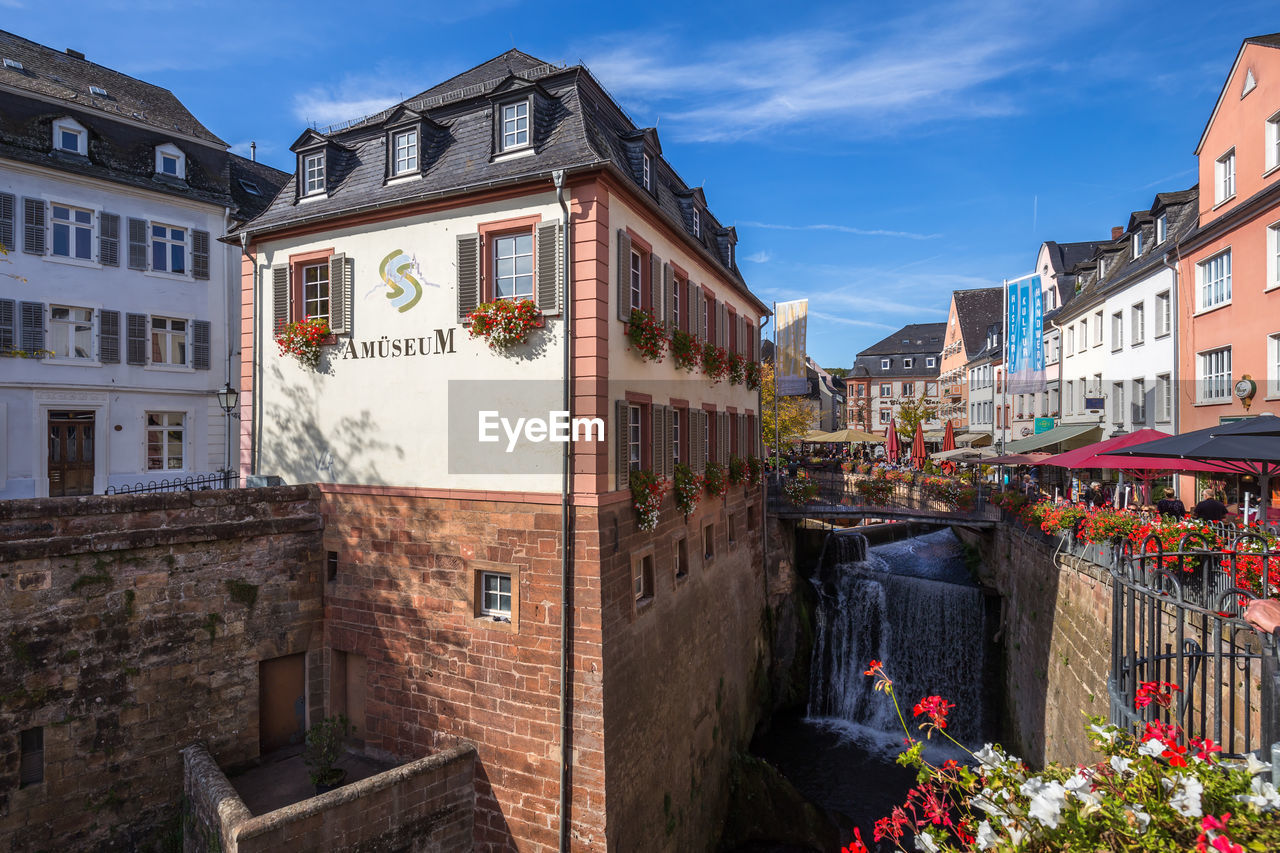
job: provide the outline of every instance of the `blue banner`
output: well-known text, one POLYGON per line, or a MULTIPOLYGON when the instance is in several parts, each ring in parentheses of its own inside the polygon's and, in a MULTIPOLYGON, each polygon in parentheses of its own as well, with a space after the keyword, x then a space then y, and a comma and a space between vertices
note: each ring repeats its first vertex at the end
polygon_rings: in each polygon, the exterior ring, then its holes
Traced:
POLYGON ((1045 373, 1043 339, 1043 297, 1039 275, 1009 283, 1007 287, 1008 311, 1008 345, 1006 353, 1010 395, 1039 393, 1045 389, 1045 373))

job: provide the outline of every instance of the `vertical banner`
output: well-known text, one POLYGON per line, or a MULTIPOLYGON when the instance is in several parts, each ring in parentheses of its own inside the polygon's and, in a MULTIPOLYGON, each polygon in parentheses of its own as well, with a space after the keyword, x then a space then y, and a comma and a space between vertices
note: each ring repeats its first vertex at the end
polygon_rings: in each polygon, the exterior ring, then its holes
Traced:
POLYGON ((1046 389, 1043 342, 1043 297, 1039 275, 1010 282, 1007 287, 1007 305, 1008 339, 1006 372, 1009 378, 1009 394, 1036 394, 1046 389))
POLYGON ((806 332, 807 322, 807 299, 778 303, 776 307, 776 323, 775 381, 776 393, 780 396, 808 395, 810 389, 807 374, 806 332))

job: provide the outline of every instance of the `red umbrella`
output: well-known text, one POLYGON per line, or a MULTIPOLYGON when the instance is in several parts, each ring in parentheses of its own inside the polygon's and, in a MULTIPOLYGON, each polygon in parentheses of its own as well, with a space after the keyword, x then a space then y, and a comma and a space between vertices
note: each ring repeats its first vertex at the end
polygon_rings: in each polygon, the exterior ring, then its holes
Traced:
POLYGON ((1201 472, 1221 471, 1220 467, 1211 464, 1184 459, 1122 455, 1110 455, 1115 452, 1137 445, 1172 437, 1165 433, 1151 428, 1137 431, 1049 457, 1043 464, 1072 469, 1104 469, 1119 470, 1141 483, 1143 503, 1150 503, 1150 481, 1170 471, 1201 472))
POLYGON ((896 464, 901 454, 901 445, 899 437, 897 433, 895 420, 891 418, 890 422, 886 430, 886 439, 885 452, 887 461, 896 464))
POLYGON ((945 425, 944 435, 942 445, 942 451, 948 451, 956 449, 954 430, 952 422, 948 420, 945 425))
POLYGON ((917 424, 911 450, 911 461, 913 466, 917 468, 923 468, 927 455, 925 447, 922 423, 917 424))

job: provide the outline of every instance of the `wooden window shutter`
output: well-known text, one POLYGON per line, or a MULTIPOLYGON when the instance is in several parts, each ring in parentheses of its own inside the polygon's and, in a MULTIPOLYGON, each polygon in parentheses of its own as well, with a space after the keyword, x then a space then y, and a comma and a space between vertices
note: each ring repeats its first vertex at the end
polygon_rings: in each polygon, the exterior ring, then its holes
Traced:
POLYGON ((208 280, 210 276, 210 233, 202 230, 192 230, 192 270, 193 278, 200 280, 208 280))
POLYGON ((663 262, 657 255, 650 253, 650 262, 649 314, 657 321, 662 322, 663 301, 662 278, 663 262))
POLYGON ((674 475, 674 437, 676 420, 679 412, 673 407, 664 405, 663 410, 665 425, 664 429, 665 437, 663 457, 663 476, 669 479, 674 475))
POLYGON ((540 224, 537 228, 537 248, 536 293, 537 307, 545 313, 555 313, 559 311, 562 293, 561 280, 563 276, 563 223, 559 220, 540 224))
POLYGON ((728 347, 728 319, 727 304, 723 302, 716 302, 717 312, 716 326, 717 346, 722 347, 728 347))
POLYGON ((23 252, 31 254, 44 255, 46 250, 46 208, 43 199, 23 198, 24 220, 23 252))
POLYGON ((457 300, 458 322, 465 322, 478 305, 480 300, 481 276, 480 253, 481 242, 479 234, 460 235, 457 239, 457 269, 458 273, 457 300))
POLYGON ((279 265, 272 268, 272 285, 273 327, 276 332, 280 332, 291 319, 291 310, 292 304, 290 282, 290 269, 288 265, 279 265))
POLYGON ((620 490, 629 488, 629 405, 625 399, 615 401, 616 460, 616 488, 620 490))
POLYGON ((130 217, 127 222, 128 226, 128 268, 136 270, 147 270, 147 221, 130 217))
POLYGON ((99 360, 104 363, 118 364, 120 360, 120 312, 115 310, 101 310, 99 314, 99 360))
POLYGON ((211 325, 209 321, 197 320, 192 323, 193 339, 192 347, 193 351, 192 365, 194 369, 203 370, 210 370, 211 342, 211 325))
POLYGON ((717 412, 717 453, 718 461, 723 465, 727 465, 729 458, 729 416, 727 412, 717 412))
POLYGON ((128 313, 126 317, 126 363, 133 365, 145 365, 147 361, 147 315, 128 313))
POLYGON ((618 236, 617 275, 616 280, 617 312, 618 319, 628 323, 630 317, 630 279, 631 241, 628 233, 622 229, 618 229, 618 236))
POLYGON ((44 357, 38 353, 45 349, 44 306, 42 302, 19 302, 20 322, 20 349, 30 354, 37 354, 36 357, 44 357))
POLYGON ((662 319, 663 324, 669 330, 673 329, 675 324, 674 309, 675 281, 673 268, 669 262, 663 265, 663 276, 662 283, 664 303, 664 313, 662 319))
POLYGON ((702 432, 700 420, 702 413, 699 409, 690 408, 688 411, 687 424, 688 435, 684 437, 687 442, 688 449, 687 458, 694 474, 701 475, 705 467, 705 462, 702 457, 702 432))
POLYGON ((703 289, 700 284, 693 291, 694 295, 693 300, 694 311, 692 317, 695 323, 695 328, 694 332, 696 340, 700 343, 706 342, 705 328, 706 304, 703 289))
POLYGON ((16 302, 12 299, 0 299, 0 352, 11 351, 16 348, 17 337, 15 324, 16 318, 16 302))
POLYGON ((116 213, 99 213, 99 263, 105 266, 119 267, 119 260, 120 216, 116 213))
POLYGON ((351 282, 348 273, 348 258, 343 254, 335 254, 329 258, 330 276, 330 327, 333 334, 344 335, 350 332, 350 320, 349 315, 351 302, 350 297, 351 282))
POLYGON ((11 251, 16 248, 14 240, 15 232, 16 198, 13 194, 5 193, 0 193, 0 245, 7 251, 11 251))
POLYGON ((662 407, 657 405, 649 406, 651 430, 650 435, 650 470, 657 476, 661 476, 663 471, 662 452, 665 445, 665 421, 662 411, 662 407))

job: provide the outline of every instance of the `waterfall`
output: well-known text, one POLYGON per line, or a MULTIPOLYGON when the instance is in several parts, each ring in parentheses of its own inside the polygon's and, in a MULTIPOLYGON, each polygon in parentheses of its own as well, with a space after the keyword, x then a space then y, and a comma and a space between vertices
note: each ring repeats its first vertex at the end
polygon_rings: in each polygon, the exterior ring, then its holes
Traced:
POLYGON ((873 679, 863 674, 872 659, 883 661, 909 727, 917 733, 911 707, 924 696, 939 695, 956 706, 951 712, 947 731, 963 743, 980 744, 984 733, 985 603, 981 592, 968 577, 959 543, 949 530, 865 550, 865 543, 835 543, 834 549, 824 546, 824 559, 816 581, 820 599, 810 688, 809 716, 840 719, 881 732, 897 734, 901 729, 890 698, 873 690, 873 679))

